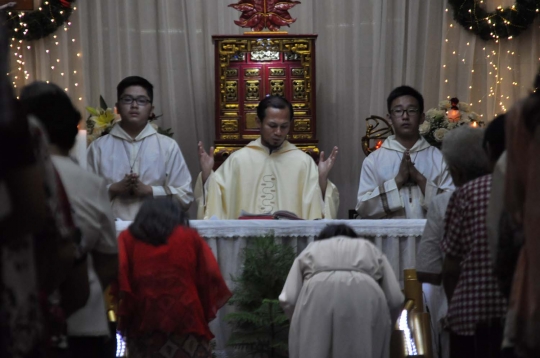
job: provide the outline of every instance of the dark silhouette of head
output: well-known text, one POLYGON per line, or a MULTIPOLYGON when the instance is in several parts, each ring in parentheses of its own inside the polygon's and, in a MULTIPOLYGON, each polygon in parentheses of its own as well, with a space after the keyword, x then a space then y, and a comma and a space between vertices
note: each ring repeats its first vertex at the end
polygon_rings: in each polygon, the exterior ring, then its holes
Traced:
POLYGON ((289 109, 289 117, 292 122, 294 116, 292 105, 288 100, 283 97, 272 95, 264 98, 259 104, 257 108, 257 115, 261 122, 263 122, 266 115, 266 109, 269 107, 279 109, 289 109))
POLYGON ((133 223, 129 226, 129 230, 134 237, 139 240, 154 246, 159 246, 167 243, 169 237, 177 226, 181 225, 185 226, 189 226, 189 221, 186 214, 182 209, 178 201, 172 198, 152 198, 144 201, 133 223))
POLYGON ((20 96, 20 101, 26 114, 36 116, 44 126, 48 134, 51 143, 63 150, 69 150, 73 147, 78 130, 78 124, 81 118, 81 114, 74 106, 66 92, 56 84, 37 81, 28 85, 23 88, 20 96))
POLYGON ((338 236, 344 236, 352 238, 358 238, 358 236, 354 230, 349 226, 345 224, 330 224, 325 227, 319 234, 315 240, 320 240, 332 238, 338 236))
POLYGON ((501 114, 491 121, 485 130, 484 134, 483 143, 483 147, 487 154, 489 159, 494 167, 495 164, 506 148, 505 143, 505 126, 506 116, 505 114, 501 114))
POLYGON ((151 103, 153 103, 153 85, 149 81, 142 77, 138 76, 130 76, 123 79, 117 86, 117 100, 119 101, 126 88, 134 86, 139 86, 145 89, 147 93, 151 103))
POLYGON ((387 105, 388 113, 391 113, 391 106, 393 101, 397 98, 404 96, 412 96, 417 100, 419 108, 419 112, 420 114, 424 112, 424 100, 422 95, 415 89, 409 86, 404 85, 396 88, 390 93, 387 99, 387 105))

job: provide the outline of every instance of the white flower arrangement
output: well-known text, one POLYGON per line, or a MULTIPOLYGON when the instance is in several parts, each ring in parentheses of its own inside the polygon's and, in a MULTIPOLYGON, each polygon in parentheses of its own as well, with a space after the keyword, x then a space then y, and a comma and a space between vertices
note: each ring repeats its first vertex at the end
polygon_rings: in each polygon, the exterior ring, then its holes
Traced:
POLYGON ((445 134, 449 132, 449 130, 445 128, 438 128, 433 132, 433 136, 436 141, 438 142, 442 142, 442 139, 443 141, 445 134))
POLYGON ((439 148, 446 134, 451 130, 463 125, 472 125, 482 127, 484 123, 478 114, 471 111, 468 104, 459 102, 458 98, 453 98, 450 100, 444 100, 439 102, 438 108, 432 108, 427 111, 425 115, 425 121, 420 125, 419 132, 430 144, 439 148))

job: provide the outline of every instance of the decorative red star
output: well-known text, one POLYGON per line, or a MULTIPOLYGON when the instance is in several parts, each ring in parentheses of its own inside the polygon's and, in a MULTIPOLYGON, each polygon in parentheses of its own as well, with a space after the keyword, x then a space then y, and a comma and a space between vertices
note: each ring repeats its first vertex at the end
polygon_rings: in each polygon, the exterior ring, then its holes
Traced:
POLYGON ((255 31, 260 31, 267 27, 271 31, 275 31, 279 30, 280 26, 288 26, 297 20, 291 17, 288 10, 300 3, 299 1, 277 0, 241 0, 236 4, 227 5, 243 13, 238 21, 234 21, 238 26, 251 28, 255 31))

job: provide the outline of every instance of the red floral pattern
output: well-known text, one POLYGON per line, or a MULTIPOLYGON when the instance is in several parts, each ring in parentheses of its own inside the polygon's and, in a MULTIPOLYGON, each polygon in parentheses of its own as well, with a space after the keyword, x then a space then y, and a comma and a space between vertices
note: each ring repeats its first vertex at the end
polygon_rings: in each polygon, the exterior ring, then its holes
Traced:
POLYGON ((260 31, 267 27, 271 31, 277 31, 282 26, 288 26, 297 20, 291 17, 288 10, 300 3, 299 1, 277 0, 241 0, 236 4, 231 4, 228 6, 242 12, 242 14, 239 20, 234 22, 239 26, 252 28, 255 31, 260 31))

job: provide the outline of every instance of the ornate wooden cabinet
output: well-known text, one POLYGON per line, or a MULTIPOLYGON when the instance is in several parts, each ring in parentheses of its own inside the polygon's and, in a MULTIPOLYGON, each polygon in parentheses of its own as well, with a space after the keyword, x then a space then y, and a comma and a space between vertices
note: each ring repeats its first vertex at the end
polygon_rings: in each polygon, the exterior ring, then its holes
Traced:
POLYGON ((257 123, 256 106, 266 95, 276 95, 283 96, 291 102, 294 110, 294 122, 289 133, 289 140, 317 160, 319 153, 316 136, 315 60, 315 41, 318 35, 299 35, 279 34, 270 32, 231 36, 213 36, 215 52, 216 108, 215 122, 216 126, 216 136, 214 156, 217 167, 234 151, 239 149, 250 141, 259 137, 259 128, 257 123))

